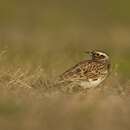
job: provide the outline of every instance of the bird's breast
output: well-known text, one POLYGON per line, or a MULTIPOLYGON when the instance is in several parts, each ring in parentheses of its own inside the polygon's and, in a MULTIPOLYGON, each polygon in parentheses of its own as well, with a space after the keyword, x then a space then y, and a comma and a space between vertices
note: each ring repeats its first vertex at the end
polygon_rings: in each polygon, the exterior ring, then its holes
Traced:
POLYGON ((89 81, 81 81, 80 83, 80 87, 81 85, 84 89, 97 87, 101 82, 103 82, 106 77, 102 78, 99 78, 95 80, 89 79, 87 80, 89 81))

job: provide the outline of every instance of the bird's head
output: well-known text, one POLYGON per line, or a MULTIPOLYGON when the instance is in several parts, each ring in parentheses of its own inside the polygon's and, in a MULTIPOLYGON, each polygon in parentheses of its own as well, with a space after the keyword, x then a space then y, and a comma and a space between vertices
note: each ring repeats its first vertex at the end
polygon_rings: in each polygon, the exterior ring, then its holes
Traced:
POLYGON ((91 50, 93 51, 89 51, 85 52, 87 53, 91 56, 93 60, 109 60, 109 56, 104 52, 96 50, 91 50))

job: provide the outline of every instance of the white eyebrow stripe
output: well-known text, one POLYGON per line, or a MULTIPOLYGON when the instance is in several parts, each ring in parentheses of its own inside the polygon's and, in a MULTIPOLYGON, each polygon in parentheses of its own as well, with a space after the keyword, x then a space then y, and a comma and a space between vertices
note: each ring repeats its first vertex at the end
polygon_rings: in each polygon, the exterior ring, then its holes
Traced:
POLYGON ((107 54, 101 52, 97 52, 101 55, 103 55, 107 57, 107 54))
POLYGON ((109 56, 106 54, 102 52, 96 52, 100 55, 106 56, 104 57, 107 59, 109 59, 109 56))

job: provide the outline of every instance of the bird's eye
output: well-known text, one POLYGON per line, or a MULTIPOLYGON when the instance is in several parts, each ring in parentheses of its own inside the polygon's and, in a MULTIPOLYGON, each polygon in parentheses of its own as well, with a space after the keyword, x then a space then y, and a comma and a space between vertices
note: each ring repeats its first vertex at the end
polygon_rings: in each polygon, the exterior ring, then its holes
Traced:
POLYGON ((104 58, 104 55, 101 55, 102 58, 104 58))
POLYGON ((99 56, 98 52, 96 55, 99 56))

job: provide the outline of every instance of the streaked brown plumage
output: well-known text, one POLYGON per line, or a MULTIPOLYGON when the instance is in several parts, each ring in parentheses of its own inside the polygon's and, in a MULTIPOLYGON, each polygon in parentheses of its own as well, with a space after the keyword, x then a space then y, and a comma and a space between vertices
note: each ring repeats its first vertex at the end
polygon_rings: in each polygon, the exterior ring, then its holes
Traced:
MULTIPOLYGON (((58 77, 58 82, 61 83, 69 83, 73 84, 73 88, 76 85, 78 85, 80 89, 92 88, 96 87, 102 82, 105 80, 109 73, 110 67, 110 61, 109 56, 105 53, 101 51, 89 51, 91 52, 86 52, 90 54, 92 59, 83 61, 79 63, 73 67, 68 70, 58 77)), ((68 87, 66 86, 62 86, 61 84, 61 87, 68 87)))

